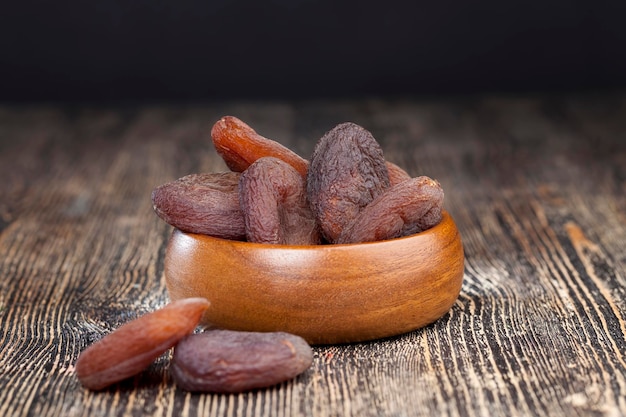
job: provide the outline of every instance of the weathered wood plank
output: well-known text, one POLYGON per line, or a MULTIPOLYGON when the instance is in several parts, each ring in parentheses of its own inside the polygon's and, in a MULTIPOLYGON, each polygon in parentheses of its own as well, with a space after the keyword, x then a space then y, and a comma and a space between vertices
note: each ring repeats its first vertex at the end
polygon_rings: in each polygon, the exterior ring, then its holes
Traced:
POLYGON ((0 415, 15 416, 172 416, 343 416, 622 415, 626 414, 626 147, 626 97, 596 96, 392 100, 217 103, 197 106, 91 109, 33 108, 0 108, 0 276, 0 406, 0 415), (239 116, 263 134, 277 139, 307 157, 319 136, 339 122, 350 120, 368 127, 380 141, 389 159, 405 167, 413 175, 425 174, 438 179, 446 192, 446 205, 461 230, 466 253, 466 273, 462 293, 450 313, 432 325, 409 334, 368 343, 316 347, 313 368, 297 378, 273 388, 234 395, 189 394, 174 387, 167 370, 169 355, 165 355, 143 374, 98 394, 84 390, 73 375, 73 364, 83 348, 125 322, 167 302, 162 276, 163 255, 170 228, 153 215, 149 195, 154 186, 190 173, 226 169, 210 145, 209 133, 212 123, 226 113, 239 116))

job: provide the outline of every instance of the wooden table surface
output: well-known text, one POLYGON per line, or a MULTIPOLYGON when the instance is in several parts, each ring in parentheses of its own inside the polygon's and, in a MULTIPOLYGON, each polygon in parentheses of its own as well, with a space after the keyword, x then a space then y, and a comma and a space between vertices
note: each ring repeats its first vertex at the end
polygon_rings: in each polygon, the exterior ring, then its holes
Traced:
POLYGON ((626 414, 626 95, 593 95, 343 100, 333 101, 245 102, 113 107, 0 106, 0 416, 485 416, 490 415, 617 416, 626 414), (190 173, 225 170, 208 136, 213 123, 224 114, 236 115, 262 133, 308 157, 318 137, 340 122, 351 120, 369 129, 381 144, 388 159, 406 168, 413 175, 428 175, 439 180, 446 193, 445 205, 460 229, 466 254, 465 273, 461 294, 449 314, 425 328, 385 340, 346 345, 316 346, 313 366, 296 379, 268 389, 232 395, 190 394, 175 387, 168 372, 169 352, 142 374, 97 394, 82 388, 72 370, 78 355, 87 346, 127 321, 164 305, 168 300, 163 277, 164 248, 172 229, 153 214, 149 195, 155 186, 190 173))

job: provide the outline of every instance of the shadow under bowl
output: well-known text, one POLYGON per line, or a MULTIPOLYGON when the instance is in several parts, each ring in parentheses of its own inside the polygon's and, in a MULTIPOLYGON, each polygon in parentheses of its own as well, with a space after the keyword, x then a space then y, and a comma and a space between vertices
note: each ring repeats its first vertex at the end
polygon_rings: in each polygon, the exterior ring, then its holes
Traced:
POLYGON ((414 235, 384 241, 354 244, 305 246, 272 245, 228 240, 174 230, 168 244, 165 261, 165 279, 171 300, 198 296, 207 298, 212 304, 202 318, 202 324, 211 327, 245 331, 282 331, 299 335, 312 344, 348 343, 388 337, 412 331, 435 321, 449 311, 460 293, 464 271, 464 253, 460 235, 451 216, 444 211, 442 221, 433 228, 414 235))

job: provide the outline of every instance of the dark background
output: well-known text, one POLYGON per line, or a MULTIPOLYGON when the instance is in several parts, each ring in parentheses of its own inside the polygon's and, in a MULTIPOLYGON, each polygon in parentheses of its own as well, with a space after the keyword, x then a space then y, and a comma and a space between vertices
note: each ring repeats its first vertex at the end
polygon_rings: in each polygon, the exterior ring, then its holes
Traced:
POLYGON ((460 0, 355 2, 320 0, 226 1, 98 0, 90 1, 16 1, 0 6, 0 102, 59 101, 107 102, 125 100, 205 100, 225 98, 293 98, 398 95, 466 94, 488 92, 539 92, 623 89, 626 85, 626 1, 601 2, 567 1, 468 1, 460 0))

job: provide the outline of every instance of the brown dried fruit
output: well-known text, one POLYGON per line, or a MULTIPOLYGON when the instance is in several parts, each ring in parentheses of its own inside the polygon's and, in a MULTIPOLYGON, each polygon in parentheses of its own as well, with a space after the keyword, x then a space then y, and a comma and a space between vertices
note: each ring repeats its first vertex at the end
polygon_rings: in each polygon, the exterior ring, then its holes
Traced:
POLYGON ((225 116, 214 124, 211 133, 212 139, 216 150, 231 170, 238 172, 242 172, 258 159, 262 157, 271 156, 285 161, 299 172, 304 178, 307 174, 308 162, 297 154, 279 143, 260 135, 244 122, 233 116, 225 116))
POLYGON ((304 179, 292 166, 281 160, 273 157, 263 157, 254 162, 242 175, 239 183, 240 205, 244 214, 247 240, 251 242, 300 245, 315 244, 320 243, 320 236, 315 218, 308 204, 304 179))
POLYGON ((391 162, 387 161, 386 164, 388 171, 389 178, 391 186, 396 185, 402 182, 411 178, 411 177, 404 169, 397 165, 391 162))
POLYGON ((234 240, 245 240, 245 226, 243 214, 239 204, 238 187, 239 179, 241 174, 233 172, 219 173, 192 174, 162 185, 154 189, 152 193, 152 201, 154 210, 159 217, 169 224, 185 232, 204 234, 234 240))
POLYGON ((383 240, 405 236, 429 229, 441 221, 444 193, 439 183, 425 176, 421 176, 403 182, 388 189, 361 211, 355 222, 345 229, 341 236, 337 239, 337 243, 353 243, 383 240))
POLYGON ((326 133, 317 143, 311 160, 307 182, 308 197, 324 236, 329 242, 334 243, 345 227, 352 223, 359 215, 360 211, 383 192, 390 185, 388 173, 382 150, 370 132, 353 123, 342 123, 326 133))
POLYGON ((293 378, 306 370, 312 363, 312 350, 305 340, 298 336, 281 332, 260 333, 223 330, 213 330, 188 336, 179 343, 175 349, 170 369, 176 384, 187 391, 227 393, 241 392, 257 388, 268 387, 293 378))
POLYGON ((161 309, 144 315, 120 327, 83 351, 76 362, 75 369, 78 378, 84 387, 94 390, 99 390, 137 374, 146 368, 158 357, 195 329, 203 313, 209 306, 209 302, 203 298, 189 298, 170 303, 161 309))

